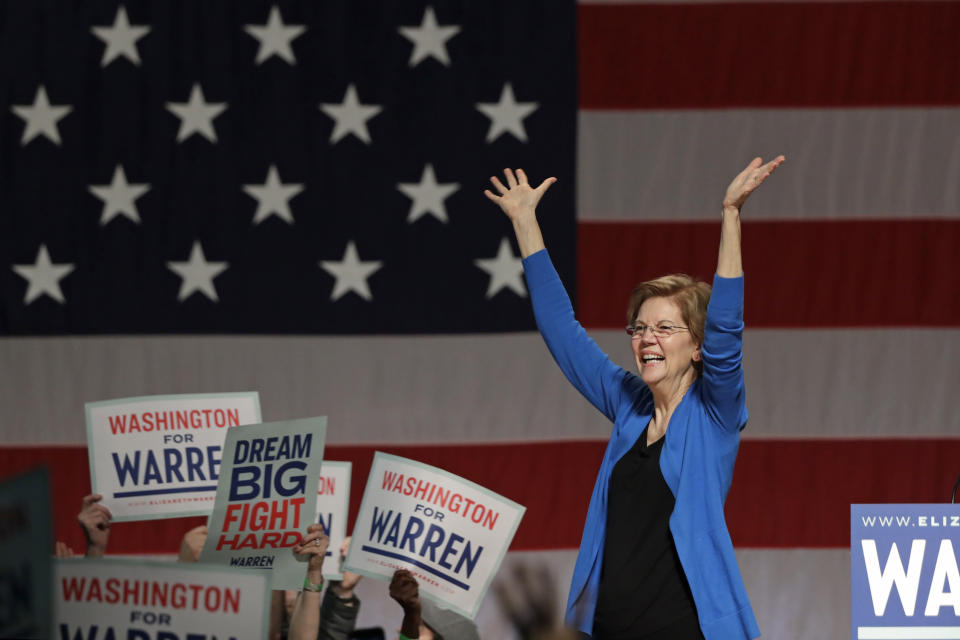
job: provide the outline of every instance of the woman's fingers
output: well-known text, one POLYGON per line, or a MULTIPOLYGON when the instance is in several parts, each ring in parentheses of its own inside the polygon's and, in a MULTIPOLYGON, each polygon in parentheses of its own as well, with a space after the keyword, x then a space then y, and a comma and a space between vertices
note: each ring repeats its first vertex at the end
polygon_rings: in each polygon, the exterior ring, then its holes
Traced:
POLYGON ((320 539, 322 543, 324 539, 328 539, 325 533, 321 530, 319 531, 313 531, 304 536, 299 544, 304 545, 311 543, 315 540, 320 539))
POLYGON ((785 157, 781 155, 768 163, 760 167, 756 170, 754 188, 764 181, 772 172, 784 162, 785 157))
POLYGON ((510 219, 516 220, 533 213, 540 200, 550 186, 558 180, 554 177, 547 178, 535 188, 532 187, 525 172, 520 168, 513 170, 506 168, 504 174, 507 186, 494 176, 489 180, 500 196, 495 195, 491 190, 484 190, 484 195, 490 200, 499 206, 510 219))
MULTIPOLYGON (((495 176, 490 177, 491 183, 501 196, 505 196, 516 187, 530 187, 527 175, 522 169, 517 169, 515 174, 511 169, 508 168, 503 170, 507 183, 507 187, 495 176)), ((543 181, 535 191, 541 194, 552 184, 557 181, 554 176, 543 181)), ((484 191, 487 197, 495 201, 497 200, 491 192, 484 191)))
POLYGON ((536 191, 540 197, 544 194, 549 187, 557 181, 556 177, 551 177, 546 179, 537 187, 536 191))
POLYGON ((785 160, 785 156, 781 155, 774 159, 769 162, 763 167, 765 171, 765 177, 771 173, 782 164, 785 160))
POLYGON ((327 550, 327 544, 322 541, 321 540, 319 545, 315 540, 303 541, 299 544, 294 546, 293 548, 294 554, 311 555, 325 554, 327 550))
POLYGON ((82 498, 82 507, 87 507, 101 500, 103 496, 100 494, 90 494, 82 498))
POLYGON ((723 206, 740 208, 753 191, 755 191, 764 180, 785 161, 785 156, 780 155, 764 164, 760 157, 755 157, 748 165, 731 183, 728 187, 723 206))
POLYGON ((301 554, 316 554, 325 553, 329 544, 329 539, 321 525, 317 524, 308 526, 307 533, 298 544, 293 547, 294 553, 301 554))
POLYGON ((93 507, 94 512, 102 516, 108 520, 112 520, 112 515, 108 508, 104 506, 96 503, 93 507))

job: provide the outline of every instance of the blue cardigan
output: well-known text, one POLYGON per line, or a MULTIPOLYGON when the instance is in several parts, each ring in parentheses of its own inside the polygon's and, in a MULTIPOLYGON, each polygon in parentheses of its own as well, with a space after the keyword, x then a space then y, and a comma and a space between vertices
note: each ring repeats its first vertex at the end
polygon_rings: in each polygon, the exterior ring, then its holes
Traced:
MULTIPOLYGON (((740 432, 747 420, 742 360, 743 278, 715 278, 706 317, 705 339, 701 348, 703 371, 685 395, 671 417, 660 460, 661 472, 676 501, 668 524, 692 594, 706 640, 738 640, 759 637, 759 631, 739 570, 722 510, 732 479, 740 432)), ((653 395, 639 377, 613 364, 576 321, 571 303, 545 249, 526 258, 523 262, 538 327, 550 351, 569 381, 599 410, 615 424, 594 487, 570 589, 566 614, 566 621, 591 634, 603 557, 609 480, 614 465, 633 445, 653 415, 653 395)))

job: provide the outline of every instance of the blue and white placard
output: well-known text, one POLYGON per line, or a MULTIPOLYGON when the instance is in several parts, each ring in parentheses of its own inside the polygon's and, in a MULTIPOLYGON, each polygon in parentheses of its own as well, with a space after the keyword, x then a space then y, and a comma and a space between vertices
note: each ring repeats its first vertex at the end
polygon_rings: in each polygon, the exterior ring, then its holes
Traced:
POLYGON ((511 542, 525 511, 524 507, 481 486, 438 468, 376 451, 354 528, 349 552, 344 564, 345 570, 389 581, 396 569, 409 569, 418 582, 420 593, 469 618, 473 618, 511 542))
POLYGON ((54 588, 54 627, 51 638, 128 638, 227 638, 257 640, 267 637, 270 607, 268 578, 266 574, 206 565, 122 559, 68 559, 55 561, 54 588))
POLYGON ((209 515, 213 507, 225 434, 230 427, 262 422, 258 392, 197 394, 152 396, 86 403, 87 440, 92 490, 103 495, 102 504, 110 510, 115 522, 203 515, 209 515))
POLYGON ((323 460, 318 486, 316 510, 317 514, 316 521, 323 526, 330 540, 327 556, 323 568, 323 578, 330 580, 342 580, 343 576, 341 567, 343 559, 340 554, 340 548, 347 536, 346 529, 348 515, 352 464, 348 462, 329 461, 323 460))
POLYGON ((244 426, 229 430, 224 444, 222 472, 218 482, 215 505, 208 521, 208 533, 198 561, 254 569, 270 574, 272 589, 302 589, 309 555, 295 556, 290 549, 299 543, 316 517, 317 486, 320 475, 326 434, 326 417, 319 417, 244 426))
POLYGON ((960 570, 958 564, 960 545, 960 505, 936 504, 851 504, 851 606, 852 638, 859 640, 900 639, 960 640, 960 570))

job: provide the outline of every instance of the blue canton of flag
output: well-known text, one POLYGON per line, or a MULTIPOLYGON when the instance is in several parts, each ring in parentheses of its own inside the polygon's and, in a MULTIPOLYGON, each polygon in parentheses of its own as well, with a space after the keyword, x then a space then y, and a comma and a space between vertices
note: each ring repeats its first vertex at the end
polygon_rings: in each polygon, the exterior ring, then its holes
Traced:
POLYGON ((154 333, 418 333, 528 330, 534 328, 519 258, 508 219, 482 195, 489 176, 507 166, 524 168, 534 181, 554 174, 559 180, 541 205, 540 218, 551 254, 568 286, 574 285, 576 92, 574 4, 567 2, 245 2, 205 0, 199 3, 134 0, 127 2, 6 2, 0 6, 1 121, 0 132, 0 333, 11 334, 154 333))

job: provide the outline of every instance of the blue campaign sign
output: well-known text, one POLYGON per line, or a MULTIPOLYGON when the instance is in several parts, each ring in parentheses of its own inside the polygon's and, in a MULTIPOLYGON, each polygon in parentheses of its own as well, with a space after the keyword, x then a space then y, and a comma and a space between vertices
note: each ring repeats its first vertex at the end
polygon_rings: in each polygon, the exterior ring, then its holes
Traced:
POLYGON ((940 504, 868 504, 851 506, 851 608, 852 638, 857 640, 912 639, 960 640, 960 569, 957 564, 960 553, 960 505, 940 504))

